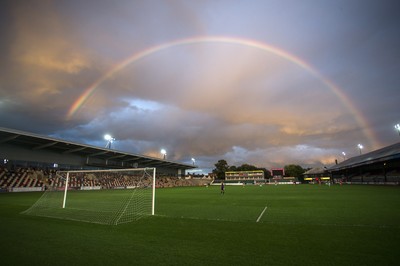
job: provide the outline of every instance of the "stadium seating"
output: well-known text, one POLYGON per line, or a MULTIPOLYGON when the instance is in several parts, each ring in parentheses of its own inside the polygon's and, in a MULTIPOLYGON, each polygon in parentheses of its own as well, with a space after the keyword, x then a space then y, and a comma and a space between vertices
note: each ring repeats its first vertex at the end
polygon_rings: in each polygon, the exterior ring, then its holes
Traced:
MULTIPOLYGON (((10 170, 4 167, 0 167, 0 188, 11 191, 14 188, 44 188, 46 184, 49 186, 64 187, 64 180, 57 176, 55 170, 37 169, 26 167, 20 167, 10 170)), ((130 181, 121 174, 109 173, 98 179, 90 176, 71 176, 69 187, 78 189, 83 186, 90 187, 99 186, 105 189, 127 187, 132 187, 137 185, 137 181, 130 181)), ((210 181, 209 180, 199 179, 182 179, 172 176, 159 175, 156 179, 156 187, 159 188, 183 186, 202 186, 210 181)), ((141 180, 151 187, 152 180, 148 179, 141 180)))

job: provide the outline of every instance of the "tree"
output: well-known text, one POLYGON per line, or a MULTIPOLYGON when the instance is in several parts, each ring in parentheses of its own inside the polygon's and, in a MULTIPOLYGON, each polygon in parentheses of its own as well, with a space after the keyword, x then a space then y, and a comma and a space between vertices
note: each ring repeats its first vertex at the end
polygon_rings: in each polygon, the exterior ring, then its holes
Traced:
POLYGON ((229 170, 229 166, 226 160, 219 160, 215 165, 215 167, 217 168, 213 169, 213 173, 217 176, 218 179, 224 179, 225 177, 225 172, 229 170))
POLYGON ((305 171, 302 167, 298 165, 290 164, 291 165, 286 165, 284 166, 285 176, 290 176, 295 177, 299 179, 302 179, 302 175, 305 171))
POLYGON ((233 165, 231 167, 230 165, 228 171, 237 171, 237 167, 233 165))
POLYGON ((258 170, 263 170, 264 172, 264 178, 267 179, 271 178, 272 176, 270 170, 269 170, 265 168, 258 168, 258 170))
POLYGON ((237 167, 237 171, 249 171, 258 170, 258 168, 256 166, 248 164, 242 164, 241 166, 237 167))

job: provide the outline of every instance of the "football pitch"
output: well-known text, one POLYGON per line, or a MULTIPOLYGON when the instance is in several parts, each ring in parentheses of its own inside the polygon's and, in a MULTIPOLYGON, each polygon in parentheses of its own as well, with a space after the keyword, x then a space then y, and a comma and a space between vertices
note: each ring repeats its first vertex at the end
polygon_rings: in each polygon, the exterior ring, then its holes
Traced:
MULTIPOLYGON (((40 197, 42 193, 0 193, 0 226, 1 230, 0 253, 1 265, 397 265, 400 260, 398 245, 400 241, 400 187, 348 185, 343 186, 309 185, 275 185, 269 186, 227 186, 225 194, 221 195, 218 186, 202 187, 188 187, 156 189, 155 216, 150 216, 137 221, 116 226, 111 226, 19 214, 28 208, 40 197)), ((92 192, 82 191, 82 198, 87 198, 88 192, 101 199, 105 193, 122 193, 117 190, 92 192)))

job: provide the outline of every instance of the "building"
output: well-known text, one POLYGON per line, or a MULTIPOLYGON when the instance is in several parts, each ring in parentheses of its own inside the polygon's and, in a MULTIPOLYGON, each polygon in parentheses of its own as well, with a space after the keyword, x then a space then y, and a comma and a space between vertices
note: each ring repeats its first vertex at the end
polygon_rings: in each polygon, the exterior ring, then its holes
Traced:
POLYGON ((369 184, 400 184, 400 143, 396 143, 371 152, 350 158, 340 163, 328 168, 327 172, 331 175, 332 179, 336 182, 342 181, 343 182, 369 184))
POLYGON ((197 168, 191 164, 185 164, 158 158, 152 157, 104 148, 72 142, 48 137, 26 132, 4 128, 0 128, 0 165, 4 167, 29 166, 44 168, 64 169, 100 169, 123 168, 140 168, 153 167, 157 168, 157 173, 174 176, 184 177, 186 170, 197 168))
POLYGON ((250 171, 229 171, 225 172, 225 180, 228 181, 240 181, 244 182, 249 181, 253 182, 256 181, 263 181, 264 183, 264 171, 262 170, 254 170, 250 171))

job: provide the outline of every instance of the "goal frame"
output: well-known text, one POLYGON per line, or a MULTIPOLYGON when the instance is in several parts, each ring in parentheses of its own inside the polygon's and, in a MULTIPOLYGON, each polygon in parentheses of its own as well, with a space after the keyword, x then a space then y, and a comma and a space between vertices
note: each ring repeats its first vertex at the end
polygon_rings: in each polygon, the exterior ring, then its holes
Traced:
POLYGON ((57 171, 56 174, 62 173, 66 173, 66 178, 64 192, 62 208, 65 209, 67 200, 68 187, 69 183, 69 174, 72 173, 92 173, 97 172, 95 173, 106 172, 117 172, 115 171, 121 172, 136 171, 140 171, 153 170, 152 191, 152 206, 151 215, 154 216, 155 214, 155 197, 156 175, 156 169, 155 167, 152 167, 148 168, 135 168, 113 169, 109 169, 87 170, 67 170, 57 171))

